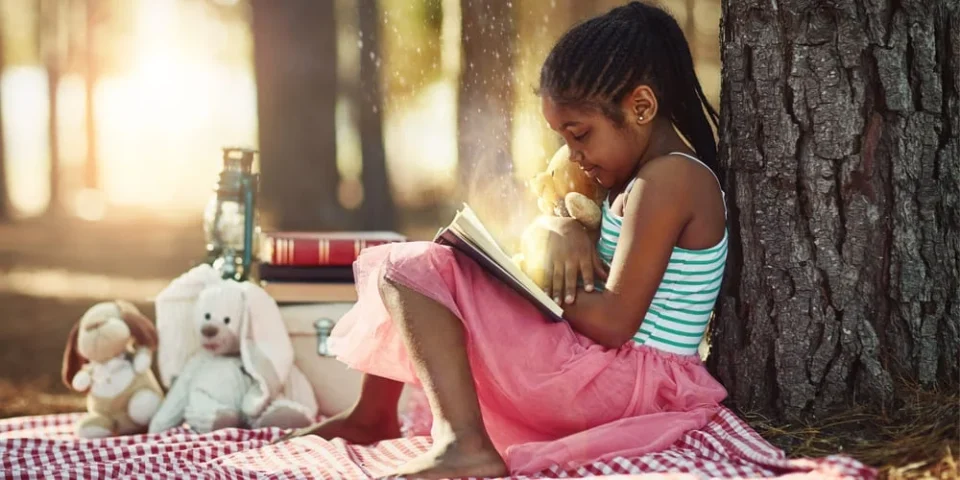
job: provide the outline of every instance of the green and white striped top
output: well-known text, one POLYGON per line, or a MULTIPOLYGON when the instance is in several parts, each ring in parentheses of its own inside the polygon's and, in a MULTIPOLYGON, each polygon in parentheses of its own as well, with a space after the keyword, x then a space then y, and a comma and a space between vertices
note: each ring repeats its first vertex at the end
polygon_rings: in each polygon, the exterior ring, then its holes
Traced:
MULTIPOLYGON (((689 250, 674 246, 665 274, 638 331, 633 338, 636 343, 653 347, 667 352, 685 355, 695 354, 706 330, 721 286, 727 254, 728 235, 725 229, 724 238, 716 246, 703 250, 689 250)), ((602 208, 601 236, 596 247, 602 259, 608 266, 612 261, 618 242, 623 220, 612 212, 608 198, 602 208)), ((680 153, 675 153, 692 159, 707 167, 696 158, 680 153)), ((627 193, 633 185, 632 181, 626 188, 627 193)))

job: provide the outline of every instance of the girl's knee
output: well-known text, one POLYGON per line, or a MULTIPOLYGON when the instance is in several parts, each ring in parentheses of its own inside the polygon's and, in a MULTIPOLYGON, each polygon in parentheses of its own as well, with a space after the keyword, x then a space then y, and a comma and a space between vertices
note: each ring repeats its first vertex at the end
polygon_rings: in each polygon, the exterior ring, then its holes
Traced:
POLYGON ((378 283, 378 290, 383 301, 388 310, 396 304, 397 298, 399 295, 399 291, 397 282, 389 277, 387 272, 383 271, 377 279, 378 283))
POLYGON ((390 252, 383 266, 381 275, 394 280, 398 278, 404 280, 404 283, 418 283, 422 280, 431 283, 440 277, 446 280, 457 262, 456 255, 451 247, 431 242, 414 242, 390 252))
POLYGON ((388 265, 393 268, 428 267, 441 267, 446 264, 455 260, 455 255, 454 251, 451 247, 433 242, 422 241, 405 244, 404 248, 396 249, 388 256, 388 265))

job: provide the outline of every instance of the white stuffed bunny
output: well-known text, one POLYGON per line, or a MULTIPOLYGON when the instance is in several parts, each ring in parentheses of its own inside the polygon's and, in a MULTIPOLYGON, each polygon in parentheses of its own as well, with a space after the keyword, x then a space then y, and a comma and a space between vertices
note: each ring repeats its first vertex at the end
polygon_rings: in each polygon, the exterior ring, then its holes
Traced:
POLYGON ((197 287, 197 273, 193 272, 175 281, 157 300, 160 341, 158 349, 159 367, 163 381, 173 383, 165 399, 150 424, 149 432, 159 432, 178 426, 184 421, 200 433, 228 427, 251 428, 269 427, 294 428, 310 424, 316 414, 316 401, 307 381, 293 364, 292 345, 282 322, 277 305, 261 288, 252 283, 222 280, 211 275, 195 295, 183 285, 197 287), (165 302, 174 299, 194 299, 186 319, 187 309, 168 309, 165 302), (301 385, 306 382, 306 391, 301 385))

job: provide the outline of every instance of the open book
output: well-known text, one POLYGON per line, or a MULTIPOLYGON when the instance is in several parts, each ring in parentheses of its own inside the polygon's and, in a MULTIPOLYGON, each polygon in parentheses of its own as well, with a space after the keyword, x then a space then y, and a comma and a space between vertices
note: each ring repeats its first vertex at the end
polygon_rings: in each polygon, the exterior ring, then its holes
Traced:
POLYGON ((554 321, 562 321, 563 309, 542 290, 520 269, 502 249, 469 206, 465 204, 463 209, 459 211, 450 224, 440 230, 434 240, 435 242, 448 245, 468 255, 490 273, 524 296, 554 321))

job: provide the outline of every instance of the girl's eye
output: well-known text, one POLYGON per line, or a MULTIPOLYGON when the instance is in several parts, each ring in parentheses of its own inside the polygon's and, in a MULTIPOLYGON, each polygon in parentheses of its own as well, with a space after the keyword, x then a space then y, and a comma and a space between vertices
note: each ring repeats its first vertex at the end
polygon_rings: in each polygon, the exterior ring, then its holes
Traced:
POLYGON ((586 132, 573 136, 574 140, 581 142, 586 139, 586 138, 589 134, 589 131, 586 131, 586 132))

